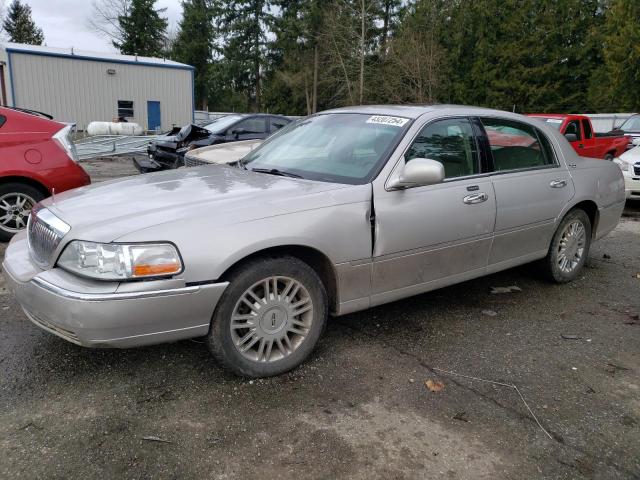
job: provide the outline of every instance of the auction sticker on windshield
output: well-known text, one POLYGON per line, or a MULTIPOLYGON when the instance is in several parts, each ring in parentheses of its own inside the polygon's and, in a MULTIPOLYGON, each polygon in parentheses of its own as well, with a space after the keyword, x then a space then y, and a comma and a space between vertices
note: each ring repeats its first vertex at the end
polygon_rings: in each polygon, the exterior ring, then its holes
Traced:
POLYGON ((377 115, 379 116, 373 116, 368 119, 366 123, 373 124, 391 125, 392 126, 403 127, 410 119, 400 117, 388 116, 383 116, 377 115))

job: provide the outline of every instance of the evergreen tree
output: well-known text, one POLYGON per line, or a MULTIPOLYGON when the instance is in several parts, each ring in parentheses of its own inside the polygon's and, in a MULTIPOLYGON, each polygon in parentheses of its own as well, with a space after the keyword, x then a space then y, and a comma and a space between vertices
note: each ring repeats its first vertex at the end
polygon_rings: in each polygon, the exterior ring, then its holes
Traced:
POLYGON ((222 52, 224 58, 226 62, 225 71, 232 76, 237 90, 244 91, 247 99, 247 108, 257 111, 262 110, 262 95, 263 83, 262 79, 266 62, 267 33, 273 19, 270 0, 217 0, 215 10, 220 31, 224 36, 225 43, 222 52))
POLYGON ((305 112, 309 114, 316 112, 318 107, 318 96, 320 60, 320 32, 324 17, 323 10, 327 8, 330 0, 309 0, 302 2, 295 0, 274 0, 274 5, 280 13, 273 18, 271 31, 274 38, 269 44, 268 69, 265 81, 265 101, 273 111, 285 113, 305 112))
POLYGON ((122 54, 156 57, 164 56, 164 48, 168 23, 161 15, 166 9, 154 9, 155 0, 132 0, 126 15, 118 16, 118 23, 122 33, 122 40, 112 42, 115 47, 119 49, 122 54))
POLYGON ((31 16, 32 12, 29 5, 21 3, 20 0, 13 0, 9 7, 8 11, 3 23, 3 28, 7 33, 11 42, 36 45, 41 45, 44 41, 44 36, 42 30, 36 26, 31 16))
POLYGON ((637 0, 612 0, 610 6, 606 12, 606 18, 602 37, 604 65, 594 73, 590 93, 590 98, 595 108, 610 111, 640 111, 640 10, 637 0))
POLYGON ((195 92, 196 104, 203 109, 207 108, 208 89, 210 81, 212 54, 215 38, 215 30, 212 22, 213 14, 209 0, 184 0, 182 4, 183 10, 183 16, 179 26, 179 31, 172 47, 172 58, 195 67, 195 92))

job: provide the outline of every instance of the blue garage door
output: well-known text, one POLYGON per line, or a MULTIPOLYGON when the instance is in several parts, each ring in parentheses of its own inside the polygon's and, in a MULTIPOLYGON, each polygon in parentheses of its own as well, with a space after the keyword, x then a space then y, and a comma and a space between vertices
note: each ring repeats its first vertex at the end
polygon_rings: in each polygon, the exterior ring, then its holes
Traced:
POLYGON ((161 125, 161 110, 159 101, 147 101, 148 119, 148 130, 153 130, 160 129, 161 125))

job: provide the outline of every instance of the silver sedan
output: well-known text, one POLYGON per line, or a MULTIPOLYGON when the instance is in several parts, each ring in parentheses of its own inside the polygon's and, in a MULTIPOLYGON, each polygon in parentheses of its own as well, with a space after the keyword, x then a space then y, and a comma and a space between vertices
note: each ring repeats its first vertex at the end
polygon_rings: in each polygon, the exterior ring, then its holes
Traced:
POLYGON ((40 202, 32 211, 27 232, 15 236, 5 254, 4 271, 8 285, 34 324, 73 343, 89 347, 130 347, 204 336, 213 355, 225 366, 238 374, 255 377, 280 374, 302 363, 317 343, 329 316, 347 314, 537 260, 551 280, 562 283, 575 279, 581 273, 591 243, 616 228, 624 205, 624 180, 615 163, 578 157, 562 135, 533 119, 501 111, 457 106, 372 106, 331 110, 300 120, 277 133, 234 165, 215 165, 168 171, 81 188, 40 202))

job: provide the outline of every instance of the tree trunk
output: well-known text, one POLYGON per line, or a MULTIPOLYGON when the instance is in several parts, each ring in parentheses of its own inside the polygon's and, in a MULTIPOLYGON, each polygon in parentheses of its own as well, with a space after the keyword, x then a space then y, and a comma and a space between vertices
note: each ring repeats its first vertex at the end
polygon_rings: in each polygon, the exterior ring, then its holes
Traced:
POLYGON ((382 57, 386 56, 387 50, 387 45, 388 35, 390 24, 390 10, 391 6, 389 1, 386 1, 385 4, 384 9, 383 26, 382 30, 381 49, 382 57))
POLYGON ((361 19, 360 52, 360 64, 359 87, 359 104, 362 105, 363 101, 364 79, 364 71, 365 49, 365 8, 365 0, 361 0, 361 19))
POLYGON ((260 2, 257 2, 255 12, 255 36, 254 41, 255 55, 254 64, 255 86, 255 107, 258 112, 261 110, 261 75, 260 68, 261 64, 260 39, 260 15, 262 10, 262 6, 260 2))
POLYGON ((317 103, 318 81, 319 59, 319 53, 318 42, 316 38, 314 49, 313 79, 312 92, 312 108, 311 113, 317 113, 317 103))

